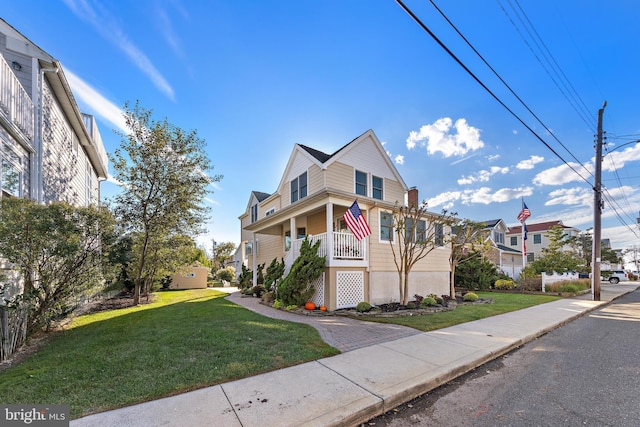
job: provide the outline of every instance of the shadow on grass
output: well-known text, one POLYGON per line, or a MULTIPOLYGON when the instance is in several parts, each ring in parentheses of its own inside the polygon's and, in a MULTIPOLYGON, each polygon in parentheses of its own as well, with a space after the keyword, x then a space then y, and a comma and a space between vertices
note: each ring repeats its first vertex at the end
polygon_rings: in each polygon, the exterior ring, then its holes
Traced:
POLYGON ((226 294, 208 289, 158 293, 158 300, 148 305, 80 317, 38 352, 19 364, 0 373, 0 396, 3 403, 70 404, 72 418, 158 398, 253 375, 340 353, 323 342, 315 329, 307 325, 263 317, 224 299, 226 294))

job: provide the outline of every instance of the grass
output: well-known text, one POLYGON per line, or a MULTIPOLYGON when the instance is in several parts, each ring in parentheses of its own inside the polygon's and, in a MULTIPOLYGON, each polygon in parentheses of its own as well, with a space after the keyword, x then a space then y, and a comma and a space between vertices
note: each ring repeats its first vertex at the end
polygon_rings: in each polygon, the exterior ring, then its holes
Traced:
POLYGON ((358 318, 364 320, 382 323, 391 323, 411 327, 426 332, 501 314, 522 309, 536 305, 553 301, 560 298, 557 296, 537 295, 510 293, 504 293, 476 292, 480 298, 493 298, 494 304, 488 304, 458 305, 456 310, 418 316, 406 316, 391 318, 385 318, 365 317, 358 318))
MULTIPOLYGON (((317 330, 307 325, 268 318, 254 313, 224 299, 225 293, 207 289, 164 292, 159 292, 153 304, 80 316, 40 350, 20 363, 0 373, 0 403, 29 403, 70 404, 72 418, 125 406, 229 381, 333 355, 340 352, 322 341, 317 330)), ((495 304, 460 305, 453 311, 410 317, 366 319, 380 322, 402 324, 425 332, 528 307, 558 299, 553 296, 498 293, 477 293, 481 298, 492 297, 495 304)))
POLYGON ((0 402, 5 403, 29 403, 70 404, 72 418, 129 405, 261 373, 340 353, 322 341, 317 330, 307 325, 263 317, 225 300, 224 293, 205 289, 157 293, 156 301, 148 305, 81 316, 40 350, 19 364, 0 373, 0 402))

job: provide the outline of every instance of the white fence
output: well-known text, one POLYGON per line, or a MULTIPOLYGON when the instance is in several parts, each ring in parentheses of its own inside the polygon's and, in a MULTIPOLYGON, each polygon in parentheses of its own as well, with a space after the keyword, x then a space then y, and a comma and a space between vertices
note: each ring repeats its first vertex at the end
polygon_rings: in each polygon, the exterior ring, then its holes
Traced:
POLYGON ((576 280, 580 277, 577 272, 570 272, 561 274, 555 273, 557 272, 549 273, 544 272, 541 274, 542 280, 542 291, 545 292, 545 288, 547 284, 551 284, 562 281, 576 280))

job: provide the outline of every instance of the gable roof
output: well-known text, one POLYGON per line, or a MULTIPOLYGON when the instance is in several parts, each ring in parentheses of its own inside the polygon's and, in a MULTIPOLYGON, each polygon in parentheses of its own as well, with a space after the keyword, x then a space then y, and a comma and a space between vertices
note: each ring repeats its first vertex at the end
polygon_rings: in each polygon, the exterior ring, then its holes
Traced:
POLYGON ((332 163, 337 161, 352 149, 362 142, 369 138, 373 141, 381 156, 389 168, 395 178, 407 192, 408 187, 387 153, 373 131, 370 129, 341 147, 331 154, 328 154, 308 146, 300 144, 295 144, 286 166, 283 172, 278 188, 282 186, 289 170, 292 166, 296 151, 306 157, 320 168, 325 169, 332 163))
MULTIPOLYGON (((555 226, 560 226, 564 229, 569 229, 578 230, 577 228, 564 225, 560 219, 555 221, 551 221, 539 223, 531 224, 527 224, 527 230, 529 233, 534 232, 548 231, 555 226)), ((522 225, 519 226, 509 227, 507 234, 520 234, 522 231, 522 225)))
POLYGON ((252 191, 252 194, 254 194, 259 202, 261 202, 270 196, 271 196, 271 194, 257 191, 252 191))
POLYGON ((494 219, 496 220, 481 221, 481 223, 483 223, 487 226, 484 228, 493 228, 502 220, 500 219, 494 219))

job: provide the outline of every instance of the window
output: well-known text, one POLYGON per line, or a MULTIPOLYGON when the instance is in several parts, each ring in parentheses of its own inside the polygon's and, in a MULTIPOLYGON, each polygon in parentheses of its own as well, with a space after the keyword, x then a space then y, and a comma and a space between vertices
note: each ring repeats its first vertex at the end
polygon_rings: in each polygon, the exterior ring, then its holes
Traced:
POLYGON ((534 234, 533 237, 533 243, 536 244, 541 244, 541 239, 542 235, 540 234, 534 234))
POLYGON ((255 204, 251 206, 251 223, 252 223, 258 220, 258 204, 255 204))
POLYGON ((434 240, 435 246, 443 246, 444 244, 444 228, 443 224, 435 224, 434 227, 434 240))
POLYGON ((518 242, 517 244, 517 236, 514 236, 510 237, 510 245, 513 246, 517 246, 518 242))
POLYGON ((291 249, 291 231, 289 230, 287 231, 285 231, 284 246, 285 244, 284 250, 287 251, 291 249))
POLYGON ((366 196, 367 196, 367 175, 365 172, 357 171, 356 169, 355 182, 355 193, 359 195, 366 196))
POLYGON ((372 177, 372 196, 374 199, 383 200, 383 179, 379 177, 373 176, 372 177))
POLYGON ((416 227, 416 234, 417 240, 415 240, 419 243, 425 243, 426 239, 426 222, 422 220, 419 220, 416 227))
POLYGON ((528 253, 527 256, 527 262, 530 263, 535 261, 535 254, 533 253, 528 253))
POLYGON ((494 235, 495 243, 498 244, 504 244, 504 233, 498 231, 494 231, 494 235))
POLYGON ((274 212, 275 214, 275 208, 272 208, 268 210, 265 214, 265 216, 268 216, 273 214, 274 212))
POLYGON ((391 213, 385 212, 380 212, 380 240, 389 241, 393 242, 393 217, 391 213))
POLYGON ((246 242, 245 245, 245 255, 252 255, 253 251, 252 242, 246 242))
POLYGON ((20 197, 20 188, 21 174, 18 166, 4 157, 2 159, 2 168, 0 172, 0 187, 2 190, 2 196, 9 196, 20 197))
POLYGON ((300 199, 301 199, 307 196, 307 172, 305 172, 299 176, 291 181, 291 203, 293 203, 300 199))
POLYGON ((297 229, 297 239, 304 239, 306 235, 306 228, 304 227, 300 227, 298 228, 297 229))

